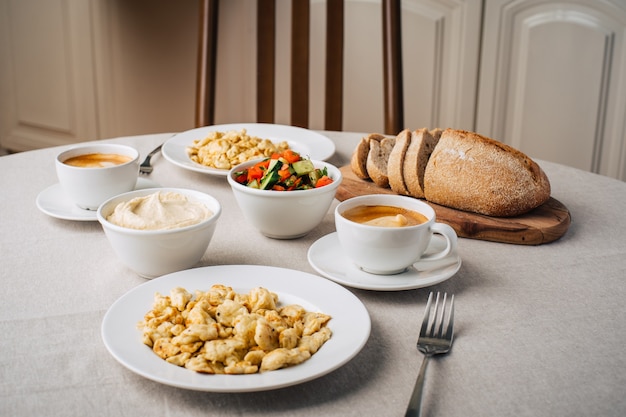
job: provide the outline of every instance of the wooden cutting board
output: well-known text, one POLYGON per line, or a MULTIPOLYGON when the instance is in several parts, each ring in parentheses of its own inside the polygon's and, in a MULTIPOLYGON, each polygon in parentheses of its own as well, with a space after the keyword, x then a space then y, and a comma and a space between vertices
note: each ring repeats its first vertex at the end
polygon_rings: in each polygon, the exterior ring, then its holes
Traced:
MULTIPOLYGON (((506 218, 494 217, 457 210, 428 202, 435 210, 438 221, 445 223, 453 227, 459 237, 506 243, 529 245, 538 245, 551 242, 558 239, 566 233, 571 222, 571 216, 568 210, 562 203, 551 197, 547 202, 533 210, 521 216, 506 218)), ((341 168, 343 180, 337 191, 336 197, 340 202, 352 197, 368 194, 395 194, 391 189, 382 188, 370 181, 366 181, 359 178, 353 173, 348 165, 341 168)))

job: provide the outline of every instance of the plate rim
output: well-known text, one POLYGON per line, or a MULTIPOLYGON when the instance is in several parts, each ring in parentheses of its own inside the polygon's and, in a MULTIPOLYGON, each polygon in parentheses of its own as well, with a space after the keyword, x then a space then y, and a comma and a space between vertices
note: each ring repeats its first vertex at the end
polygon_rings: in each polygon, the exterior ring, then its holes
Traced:
MULTIPOLYGON (((122 365, 133 372, 148 379, 170 386, 198 391, 227 393, 267 391, 303 383, 323 376, 345 365, 359 353, 368 341, 371 330, 371 319, 367 310, 359 298, 347 289, 329 280, 307 272, 272 266, 252 265, 219 265, 189 269, 165 275, 146 282, 126 292, 112 304, 103 317, 101 328, 101 336, 107 350, 122 365), (310 301, 306 297, 310 296, 312 287, 318 292, 332 289, 335 295, 341 295, 342 303, 332 302, 339 311, 347 304, 355 311, 347 316, 333 316, 329 325, 333 331, 333 335, 312 358, 300 365, 271 372, 252 374, 245 384, 233 384, 234 378, 247 378, 247 375, 204 375, 167 363, 152 352, 142 342, 136 324, 151 307, 156 289, 183 286, 179 283, 207 281, 206 290, 214 283, 223 283, 230 286, 234 283, 240 287, 252 288, 250 279, 241 280, 242 276, 249 277, 256 272, 259 277, 254 282, 266 282, 275 281, 286 286, 278 288, 266 287, 271 291, 285 295, 289 291, 297 291, 291 294, 295 299, 302 299, 313 305, 327 303, 331 305, 329 300, 317 299, 310 301), (356 334, 338 333, 333 328, 355 328, 353 313, 361 323, 356 334), (143 364, 133 364, 129 357, 135 354, 143 355, 142 349, 146 354, 143 364), (132 333, 136 335, 136 344, 130 345, 120 339, 132 333), (335 350, 347 343, 351 347, 342 355, 337 356, 335 350), (132 305, 128 314, 129 303, 136 303, 136 298, 146 300, 146 305, 132 305), (125 311, 125 319, 120 326, 120 315, 125 311), (328 358, 334 359, 324 364, 323 360, 328 358), (217 278, 221 273, 223 279, 217 278)), ((191 292, 200 288, 185 288, 191 292)), ((329 314, 333 312, 321 310, 329 314)))
MULTIPOLYGON (((309 129, 296 126, 270 123, 227 123, 229 124, 210 125, 187 130, 176 134, 163 143, 162 150, 162 154, 164 158, 173 164, 180 167, 192 171, 217 176, 227 176, 229 171, 208 167, 195 163, 189 159, 183 160, 177 156, 177 147, 188 147, 192 142, 188 136, 207 134, 201 132, 208 132, 216 130, 232 130, 244 128, 248 130, 257 128, 261 129, 278 129, 291 131, 295 133, 304 133, 315 138, 319 143, 315 144, 315 148, 319 149, 322 144, 324 145, 321 152, 312 156, 308 155, 311 159, 316 160, 325 161, 332 157, 336 151, 336 146, 332 140, 326 136, 314 130, 309 129)), ((291 142, 299 143, 297 139, 291 139, 291 142)), ((268 135, 252 133, 257 136, 266 136, 268 135)), ((305 141, 299 141, 303 143, 309 141, 308 137, 305 141)), ((195 137, 191 139, 196 139, 199 137, 195 137)))
MULTIPOLYGON (((422 282, 407 283, 394 285, 393 284, 385 285, 368 284, 342 279, 332 274, 320 267, 318 263, 314 261, 313 254, 319 247, 323 247, 327 241, 336 240, 339 246, 337 232, 332 232, 317 239, 309 248, 307 252, 307 259, 312 268, 321 275, 330 280, 338 284, 361 290, 382 291, 402 291, 423 288, 441 283, 449 279, 457 273, 462 265, 462 260, 458 252, 455 252, 456 258, 456 262, 442 267, 448 269, 445 273, 442 273, 435 278, 422 282), (453 269, 449 269, 452 265, 453 269)), ((345 256, 340 248, 340 252, 334 252, 334 259, 345 256)), ((359 273, 371 275, 363 271, 359 271, 359 273)), ((393 281, 393 276, 388 278, 393 281)), ((437 238, 436 234, 433 238, 437 238)), ((439 261, 431 261, 434 263, 439 261)))

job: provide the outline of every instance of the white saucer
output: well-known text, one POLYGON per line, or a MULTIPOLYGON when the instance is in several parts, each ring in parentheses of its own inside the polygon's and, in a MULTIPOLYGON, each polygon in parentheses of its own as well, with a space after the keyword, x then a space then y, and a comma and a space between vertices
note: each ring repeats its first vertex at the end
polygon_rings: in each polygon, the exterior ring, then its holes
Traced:
MULTIPOLYGON (((36 204, 40 211, 52 217, 66 220, 81 221, 97 221, 97 210, 88 210, 80 208, 70 201, 68 199, 64 191, 59 183, 57 183, 40 192, 36 199, 36 204)), ((139 177, 135 189, 142 189, 158 187, 161 186, 150 180, 139 177)))
MULTIPOLYGON (((338 240, 337 233, 333 232, 319 239, 310 246, 308 253, 308 261, 315 270, 324 277, 343 285, 360 289, 384 291, 396 291, 420 288, 430 286, 445 281, 458 272, 462 262, 458 254, 454 252, 441 260, 417 262, 403 273, 392 275, 378 275, 367 273, 355 265, 345 254, 338 240)), ((426 253, 442 249, 445 244, 444 238, 434 234, 426 253)))

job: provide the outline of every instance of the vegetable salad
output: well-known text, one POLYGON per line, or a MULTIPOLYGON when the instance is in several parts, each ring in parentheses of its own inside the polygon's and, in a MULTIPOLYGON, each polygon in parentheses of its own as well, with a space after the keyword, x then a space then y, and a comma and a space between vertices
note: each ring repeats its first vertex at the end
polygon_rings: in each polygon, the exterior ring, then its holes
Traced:
POLYGON ((303 190, 322 187, 334 182, 329 176, 326 168, 315 168, 311 160, 303 157, 298 153, 288 149, 282 152, 274 154, 269 158, 265 159, 246 169, 236 172, 234 178, 236 182, 254 188, 280 191, 303 190))

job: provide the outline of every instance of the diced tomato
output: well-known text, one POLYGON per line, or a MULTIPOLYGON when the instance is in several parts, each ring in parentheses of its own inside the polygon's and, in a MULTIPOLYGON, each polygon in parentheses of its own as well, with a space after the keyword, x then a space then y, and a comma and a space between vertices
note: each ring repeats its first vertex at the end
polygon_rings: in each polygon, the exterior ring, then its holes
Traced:
POLYGON ((282 157, 290 163, 290 164, 298 161, 301 160, 301 156, 297 153, 290 149, 287 149, 282 153, 282 157))
POLYGON ((256 179, 256 180, 260 180, 263 176, 263 175, 267 168, 268 164, 266 164, 264 160, 263 162, 258 163, 254 165, 248 169, 247 180, 249 182, 250 182, 256 179))
POLYGON ((242 171, 239 175, 235 177, 235 181, 239 183, 244 184, 247 182, 249 182, 247 179, 247 175, 246 171, 242 171))
POLYGON ((323 187, 324 186, 332 183, 333 181, 331 178, 326 175, 324 175, 318 179, 315 185, 315 188, 323 187))
POLYGON ((288 164, 284 164, 282 168, 278 171, 278 176, 279 174, 280 181, 284 181, 292 175, 291 170, 290 172, 289 166, 288 164))

